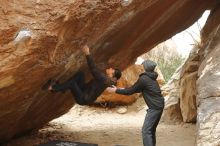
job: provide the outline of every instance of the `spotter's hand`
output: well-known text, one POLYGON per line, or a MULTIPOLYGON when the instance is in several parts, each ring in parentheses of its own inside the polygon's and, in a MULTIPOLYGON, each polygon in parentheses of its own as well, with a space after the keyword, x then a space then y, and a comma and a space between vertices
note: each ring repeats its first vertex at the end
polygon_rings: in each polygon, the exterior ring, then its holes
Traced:
POLYGON ((108 87, 107 90, 109 93, 115 93, 117 89, 117 87, 115 86, 111 86, 113 87, 108 87))

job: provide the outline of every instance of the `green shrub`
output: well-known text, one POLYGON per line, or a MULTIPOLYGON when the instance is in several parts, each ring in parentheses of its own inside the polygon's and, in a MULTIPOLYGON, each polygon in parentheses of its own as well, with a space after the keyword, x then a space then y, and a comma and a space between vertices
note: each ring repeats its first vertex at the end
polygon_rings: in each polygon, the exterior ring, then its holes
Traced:
POLYGON ((178 55, 177 56, 173 56, 168 59, 170 60, 167 60, 164 58, 159 59, 157 62, 158 65, 164 77, 166 83, 167 83, 174 73, 179 66, 184 62, 185 58, 181 57, 183 56, 178 55))
POLYGON ((162 73, 164 77, 165 81, 166 82, 170 81, 169 80, 172 76, 178 67, 184 62, 185 58, 177 52, 177 50, 175 46, 173 47, 169 47, 165 44, 167 43, 162 43, 150 51, 145 54, 144 54, 140 57, 144 59, 149 59, 155 61, 158 65, 158 66, 162 73))

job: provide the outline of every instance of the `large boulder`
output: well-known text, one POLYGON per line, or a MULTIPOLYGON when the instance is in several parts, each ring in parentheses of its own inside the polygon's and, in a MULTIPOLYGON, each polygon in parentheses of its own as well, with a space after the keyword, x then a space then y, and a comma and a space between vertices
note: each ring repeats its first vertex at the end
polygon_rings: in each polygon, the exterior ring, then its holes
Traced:
POLYGON ((197 111, 196 98, 197 92, 196 87, 196 83, 198 71, 199 63, 199 58, 197 53, 198 51, 197 47, 195 47, 191 52, 188 59, 186 61, 182 68, 180 76, 180 80, 179 84, 180 90, 180 106, 181 112, 183 119, 184 122, 196 122, 197 111))
POLYGON ((181 65, 175 72, 171 78, 168 82, 168 83, 163 86, 162 87, 161 89, 165 99, 165 106, 164 110, 163 119, 167 122, 172 121, 182 121, 182 116, 180 108, 180 74, 182 67, 181 65))
POLYGON ((92 54, 96 62, 101 63, 105 66, 109 65, 123 69, 129 66, 138 56, 147 51, 160 42, 185 29, 196 21, 202 14, 205 10, 210 8, 218 2, 218 0, 209 1, 193 0, 177 0, 149 1, 138 0, 120 1, 81 0, 73 1, 62 0, 56 1, 46 0, 42 1, 26 0, 2 0, 0 8, 0 60, 0 97, 1 101, 0 106, 0 141, 6 140, 21 134, 40 127, 49 121, 67 112, 73 106, 74 102, 69 93, 63 94, 53 94, 41 91, 41 86, 50 78, 55 78, 63 81, 80 69, 85 70, 85 57, 81 54, 80 49, 84 44, 88 44, 91 48, 92 54))
MULTIPOLYGON (((220 118, 220 79, 219 81, 220 75, 220 63, 219 65, 220 59, 220 44, 219 42, 218 44, 214 49, 206 58, 202 63, 202 64, 199 70, 199 76, 200 76, 197 82, 198 86, 199 109, 198 110, 198 131, 199 129, 198 136, 198 142, 197 140, 198 145, 203 146, 207 146, 211 145, 216 146, 220 144, 220 122, 219 124, 220 118)), ((219 30, 218 34, 220 38, 220 30, 219 30)), ((220 42, 220 39, 218 41, 220 42)))
MULTIPOLYGON (((95 103, 99 103, 103 104, 108 103, 115 105, 117 104, 118 105, 128 105, 134 103, 138 97, 138 95, 133 95, 127 96, 114 93, 108 93, 107 91, 103 91, 105 92, 100 96, 98 98, 95 102, 95 103)), ((128 82, 124 77, 118 81, 117 87, 125 87, 129 86, 128 82)))
POLYGON ((198 114, 197 123, 198 127, 197 144, 199 146, 216 146, 220 145, 220 105, 220 62, 220 10, 219 8, 212 12, 209 19, 207 24, 204 29, 203 38, 203 50, 200 51, 201 58, 203 58, 200 66, 198 72, 199 77, 197 81, 198 103, 198 114), (209 30, 209 32, 206 31, 209 30))
POLYGON ((188 59, 184 62, 184 64, 179 67, 171 78, 166 85, 162 87, 163 94, 165 97, 165 115, 166 119, 169 119, 173 121, 177 120, 180 121, 180 120, 184 122, 196 122, 197 110, 197 105, 196 96, 197 94, 196 85, 199 62, 198 58, 198 49, 194 48, 191 52, 188 59))
MULTIPOLYGON (((217 6, 211 13, 202 31, 201 36, 201 43, 197 45, 191 53, 190 56, 182 67, 181 69, 181 73, 177 82, 178 89, 180 89, 180 93, 176 96, 177 98, 168 98, 167 104, 171 103, 178 104, 177 99, 179 95, 180 101, 181 114, 184 122, 193 122, 197 121, 197 140, 196 145, 201 146, 220 146, 220 123, 219 125, 220 117, 220 79, 219 81, 220 75, 220 36, 220 6, 217 6)), ((168 94, 177 91, 174 93, 179 93, 175 88, 171 88, 173 84, 168 84, 165 88, 168 94), (169 87, 171 90, 169 91, 169 87)), ((173 109, 172 104, 170 104, 169 109, 173 109)))

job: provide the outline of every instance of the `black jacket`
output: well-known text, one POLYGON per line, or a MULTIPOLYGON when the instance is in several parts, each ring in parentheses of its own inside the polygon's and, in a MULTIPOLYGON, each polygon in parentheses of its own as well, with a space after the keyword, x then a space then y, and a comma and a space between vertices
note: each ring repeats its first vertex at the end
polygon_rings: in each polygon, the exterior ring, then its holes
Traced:
POLYGON ((100 96, 104 90, 108 87, 113 86, 111 85, 115 84, 115 83, 111 81, 111 79, 99 69, 96 66, 90 54, 86 56, 88 66, 89 66, 90 71, 93 77, 93 79, 91 80, 86 84, 84 92, 89 99, 90 101, 88 102, 92 102, 96 100, 98 96, 100 96))
POLYGON ((116 93, 126 95, 130 95, 136 93, 142 93, 145 101, 149 108, 154 109, 163 109, 164 107, 164 97, 162 96, 160 88, 158 83, 156 80, 156 79, 158 75, 156 72, 147 72, 140 74, 139 78, 134 85, 128 88, 122 89, 118 89, 117 88, 116 93))

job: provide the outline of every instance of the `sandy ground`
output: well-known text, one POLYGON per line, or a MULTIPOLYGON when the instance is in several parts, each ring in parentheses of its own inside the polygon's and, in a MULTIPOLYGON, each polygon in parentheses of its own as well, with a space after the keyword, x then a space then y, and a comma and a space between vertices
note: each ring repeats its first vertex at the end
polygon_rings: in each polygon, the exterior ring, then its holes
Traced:
MULTIPOLYGON (((146 113, 144 108, 142 108, 135 110, 128 109, 127 114, 121 114, 117 113, 115 109, 108 110, 99 108, 91 107, 82 107, 77 105, 72 108, 69 113, 59 118, 52 121, 42 129, 37 132, 31 134, 14 140, 10 142, 3 145, 4 146, 35 146, 42 143, 52 140, 65 140, 78 142, 91 143, 95 143, 101 146, 114 146, 118 144, 128 146, 142 146, 141 128, 143 123, 144 119, 146 113)), ((166 122, 161 121, 158 127, 157 132, 157 146, 195 146, 195 125, 191 124, 185 124, 181 123, 177 124, 166 124, 166 122)))

